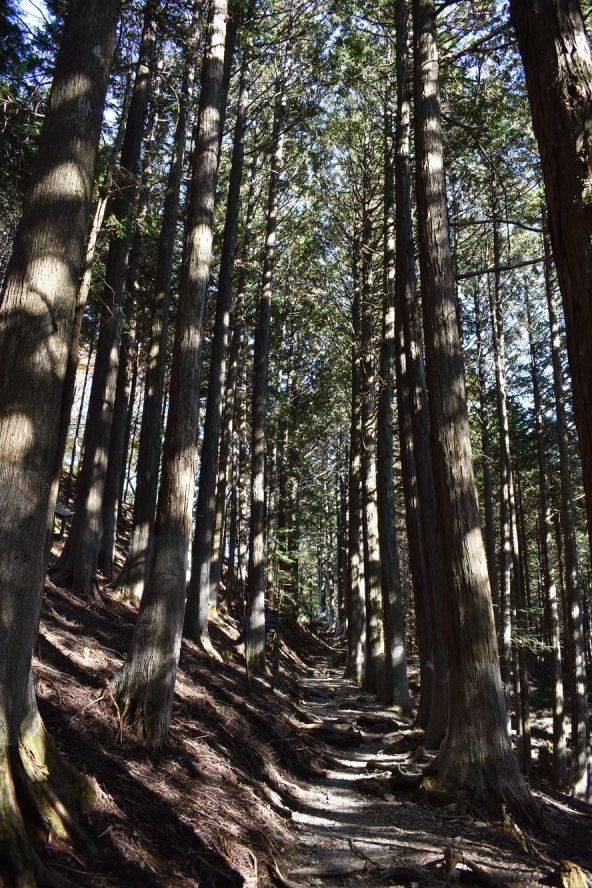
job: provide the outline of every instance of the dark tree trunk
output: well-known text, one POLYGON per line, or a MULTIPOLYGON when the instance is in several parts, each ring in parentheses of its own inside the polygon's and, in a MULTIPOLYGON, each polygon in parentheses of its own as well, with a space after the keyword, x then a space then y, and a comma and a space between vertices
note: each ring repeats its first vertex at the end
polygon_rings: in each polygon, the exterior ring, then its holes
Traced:
POLYGON ((0 660, 0 840, 3 861, 16 885, 35 886, 37 876, 45 878, 42 866, 29 845, 14 782, 20 780, 25 797, 35 798, 21 763, 19 742, 29 751, 36 770, 36 788, 40 793, 37 813, 47 834, 67 835, 62 807, 56 798, 68 791, 63 775, 65 770, 37 712, 31 681, 31 660, 44 568, 45 540, 49 524, 53 522, 53 504, 50 499, 58 441, 60 405, 73 324, 77 292, 88 231, 96 157, 103 107, 114 44, 119 3, 112 0, 72 0, 69 7, 33 172, 0 298, 0 518, 0 580, 2 588, 3 639, 0 660))
POLYGON ((385 637, 385 680, 380 695, 381 699, 405 712, 410 710, 405 634, 405 621, 397 539, 393 468, 393 413, 396 341, 395 324, 395 259, 393 170, 391 154, 392 144, 392 122, 387 93, 385 112, 385 156, 384 293, 380 370, 381 388, 379 396, 377 427, 377 497, 384 611, 385 637))
POLYGON ((539 817, 539 808, 527 789, 512 752, 506 725, 491 596, 474 479, 462 354, 458 326, 447 212, 439 94, 439 69, 433 0, 414 0, 415 92, 415 118, 419 244, 434 473, 436 485, 445 597, 445 629, 448 641, 450 710, 448 730, 435 764, 441 784, 487 793, 520 811, 522 816, 539 817))
MULTIPOLYGON (((592 412, 589 408, 592 398, 592 355, 589 332, 592 327, 592 206, 591 190, 592 168, 592 142, 589 135, 589 109, 592 90, 592 54, 579 3, 575 0, 511 0, 510 9, 524 66, 535 135, 538 142, 546 191, 551 241, 564 305, 568 353, 574 396, 574 410, 581 451, 589 537, 592 533, 592 412)), ((572 619, 572 662, 575 668, 574 734, 575 756, 572 778, 575 795, 586 796, 592 792, 592 781, 589 774, 589 724, 583 636, 581 588, 570 564, 565 563, 572 594, 570 604, 572 619)), ((572 557, 566 548, 566 561, 572 557)))
POLYGON ((208 611, 217 609, 217 591, 215 599, 210 599, 210 570, 215 522, 218 451, 224 398, 229 319, 232 295, 232 283, 239 217, 241 187, 244 162, 244 141, 247 119, 249 87, 249 53, 247 48, 242 60, 237 114, 221 257, 215 320, 200 466, 199 485, 196 512, 196 526, 193 544, 191 576, 186 607, 185 632, 209 652, 213 652, 208 630, 208 611))
POLYGON ((345 678, 351 678, 358 686, 362 683, 366 634, 365 605, 365 598, 362 579, 360 573, 361 507, 361 359, 361 342, 359 244, 358 238, 354 238, 353 250, 352 351, 351 365, 352 381, 351 422, 350 428, 349 493, 348 564, 348 651, 345 678))
POLYGON ((281 73, 278 85, 272 137, 273 158, 270 173, 262 286, 255 337, 252 417, 251 468, 251 507, 248 580, 248 605, 245 652, 247 658, 253 666, 265 671, 265 621, 264 617, 266 588, 265 572, 265 456, 266 410, 269 363, 272 289, 276 239, 277 211, 285 132, 285 72, 281 73))
POLYGON ((55 582, 70 587, 79 596, 91 597, 96 580, 96 570, 102 530, 102 501, 107 469, 107 455, 113 415, 122 320, 121 315, 127 270, 130 241, 129 237, 134 203, 135 181, 137 174, 156 43, 156 29, 155 16, 158 0, 150 0, 146 8, 140 53, 121 155, 121 171, 110 207, 122 230, 110 240, 102 303, 101 323, 84 440, 84 456, 78 475, 75 498, 75 513, 67 540, 59 560, 54 567, 55 582))
POLYGON ((219 133, 222 116, 224 53, 227 12, 227 0, 213 0, 210 11, 204 59, 179 296, 178 314, 171 374, 169 413, 163 453, 162 478, 149 568, 129 656, 125 664, 111 681, 114 697, 118 700, 123 717, 129 724, 139 724, 147 741, 158 748, 168 735, 181 640, 185 600, 187 559, 191 533, 199 407, 201 357, 204 313, 212 252, 214 205, 218 169, 219 133))

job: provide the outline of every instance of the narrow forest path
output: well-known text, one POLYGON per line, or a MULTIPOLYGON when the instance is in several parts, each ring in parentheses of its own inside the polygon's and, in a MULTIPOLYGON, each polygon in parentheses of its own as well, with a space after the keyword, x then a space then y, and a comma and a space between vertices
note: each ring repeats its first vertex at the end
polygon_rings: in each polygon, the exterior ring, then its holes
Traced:
MULTIPOLYGON (((399 767, 407 773, 419 773, 428 759, 421 746, 421 733, 412 729, 411 721, 382 706, 343 677, 343 666, 330 653, 299 679, 304 707, 319 724, 319 734, 332 729, 344 732, 343 746, 327 757, 329 766, 325 778, 306 783, 292 818, 297 837, 293 851, 293 862, 286 862, 277 884, 319 886, 375 886, 429 883, 436 885, 447 883, 441 868, 445 847, 451 847, 479 868, 476 873, 461 864, 456 876, 464 883, 492 888, 506 884, 531 885, 548 878, 561 858, 578 859, 591 885, 592 834, 590 817, 563 808, 565 822, 558 824, 564 833, 547 844, 548 836, 538 838, 510 824, 488 822, 476 809, 466 813, 453 803, 446 805, 424 795, 390 791, 386 785, 391 767, 399 767), (351 734, 351 745, 346 745, 346 735, 351 734)), ((560 806, 555 808, 552 815, 561 821, 560 806)))

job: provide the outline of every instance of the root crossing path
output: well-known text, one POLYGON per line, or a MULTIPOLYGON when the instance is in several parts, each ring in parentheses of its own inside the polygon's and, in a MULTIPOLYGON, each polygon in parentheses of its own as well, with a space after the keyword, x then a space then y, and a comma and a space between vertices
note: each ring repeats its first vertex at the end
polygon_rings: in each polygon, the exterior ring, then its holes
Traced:
POLYGON ((278 886, 346 886, 443 885, 458 882, 493 888, 508 885, 535 885, 552 877, 562 859, 577 860, 589 885, 592 856, 589 814, 560 802, 540 791, 564 835, 552 838, 544 833, 526 833, 510 821, 491 822, 464 799, 438 797, 438 785, 411 793, 388 788, 392 770, 417 775, 429 760, 421 745, 422 732, 413 730, 411 721, 380 705, 343 677, 343 669, 330 654, 299 680, 303 720, 309 717, 308 729, 318 732, 326 776, 288 788, 284 799, 291 809, 295 839, 291 855, 284 855, 272 877, 278 886))

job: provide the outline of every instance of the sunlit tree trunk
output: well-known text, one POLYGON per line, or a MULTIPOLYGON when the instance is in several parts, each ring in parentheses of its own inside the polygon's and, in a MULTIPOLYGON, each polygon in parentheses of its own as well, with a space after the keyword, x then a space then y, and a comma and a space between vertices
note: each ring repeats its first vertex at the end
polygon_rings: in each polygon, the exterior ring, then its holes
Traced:
POLYGON ((366 653, 364 675, 362 687, 368 692, 376 694, 381 690, 384 679, 385 658, 383 605, 377 499, 376 440, 376 378, 374 348, 374 324, 375 296, 372 269, 372 217, 369 203, 371 199, 368 156, 364 156, 364 169, 361 246, 360 252, 361 270, 361 474, 366 621, 366 653))
POLYGON ((77 291, 85 253, 101 119, 115 39, 115 26, 119 8, 118 0, 70 0, 32 177, 0 296, 0 562, 2 646, 0 658, 0 844, 2 859, 15 885, 25 888, 50 879, 28 843, 24 816, 37 821, 47 842, 52 834, 69 835, 60 801, 68 793, 66 770, 38 715, 31 679, 31 659, 45 563, 45 541, 55 505, 50 500, 59 430, 60 403, 73 325, 77 291), (33 792, 20 755, 23 747, 34 765, 38 796, 33 792))
POLYGON ((217 610, 217 589, 215 598, 210 598, 210 570, 215 521, 216 490, 218 454, 225 386, 228 331, 232 293, 232 283, 239 216, 241 185, 243 176, 245 131, 247 118, 249 87, 249 54, 246 50, 242 62, 236 123, 221 257, 215 320, 200 466, 198 495, 196 509, 196 526, 193 544, 191 578, 188 593, 184 631, 209 652, 213 652, 208 629, 208 612, 217 610))
POLYGON ((130 246, 130 235, 137 175, 156 44, 156 27, 155 16, 158 0, 151 0, 146 7, 140 52, 121 155, 120 172, 110 204, 118 229, 110 240, 105 277, 97 352, 84 439, 84 453, 76 484, 74 518, 62 553, 54 568, 54 582, 69 587, 78 595, 89 598, 93 593, 102 531, 102 501, 106 477, 110 434, 112 425, 122 321, 122 310, 130 246))
POLYGON ((185 602, 187 558, 191 534, 200 390, 200 370, 204 311, 209 279, 213 237, 213 223, 222 113, 224 56, 227 10, 226 0, 214 0, 210 8, 193 161, 170 388, 170 402, 163 454, 162 477, 149 567, 128 660, 111 681, 111 688, 125 721, 139 726, 150 744, 159 747, 166 738, 170 724, 176 675, 180 650, 185 602))

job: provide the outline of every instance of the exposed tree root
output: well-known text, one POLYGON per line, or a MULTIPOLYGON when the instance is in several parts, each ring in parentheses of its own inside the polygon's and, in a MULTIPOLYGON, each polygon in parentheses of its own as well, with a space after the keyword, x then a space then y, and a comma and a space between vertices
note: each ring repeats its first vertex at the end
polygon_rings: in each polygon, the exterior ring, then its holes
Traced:
POLYGON ((18 746, 0 747, 0 859, 5 867, 15 888, 35 888, 42 885, 51 888, 75 888, 72 883, 43 865, 34 850, 30 840, 41 839, 47 842, 53 834, 69 840, 82 838, 88 848, 89 843, 81 829, 51 786, 49 770, 31 759, 25 746, 21 743, 21 749, 27 753, 25 766, 18 746), (33 779, 30 772, 37 772, 37 776, 33 779))

